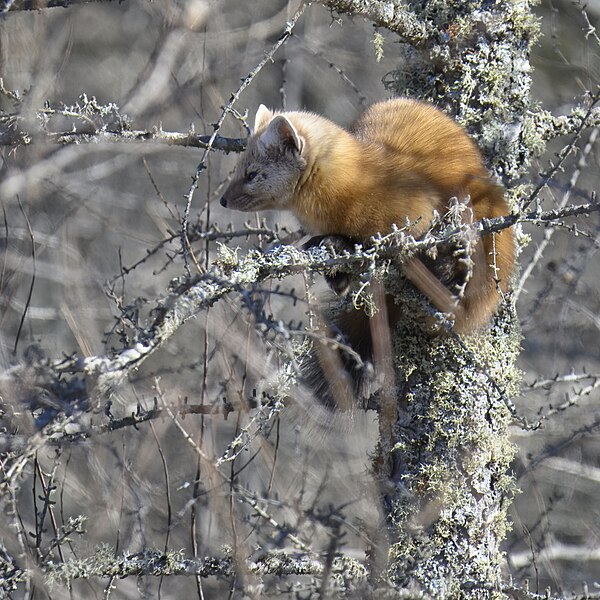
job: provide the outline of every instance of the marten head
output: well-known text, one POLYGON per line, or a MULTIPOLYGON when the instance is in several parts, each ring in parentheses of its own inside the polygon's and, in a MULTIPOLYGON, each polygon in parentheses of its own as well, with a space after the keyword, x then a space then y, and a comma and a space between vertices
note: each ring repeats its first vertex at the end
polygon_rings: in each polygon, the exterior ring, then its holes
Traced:
POLYGON ((285 209, 291 206, 296 186, 306 166, 306 161, 303 155, 304 141, 288 117, 283 114, 275 115, 262 104, 256 113, 254 134, 249 138, 247 148, 240 158, 233 178, 221 199, 221 206, 243 211, 251 211, 269 209, 285 209))

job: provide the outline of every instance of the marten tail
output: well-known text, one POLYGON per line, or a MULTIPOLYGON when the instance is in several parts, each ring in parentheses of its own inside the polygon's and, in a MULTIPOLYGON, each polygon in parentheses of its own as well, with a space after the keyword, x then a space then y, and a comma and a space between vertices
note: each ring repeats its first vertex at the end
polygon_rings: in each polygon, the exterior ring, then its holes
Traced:
POLYGON ((375 286, 375 299, 378 309, 374 316, 370 318, 363 310, 357 310, 351 306, 325 318, 327 324, 320 327, 323 335, 314 340, 312 352, 303 368, 304 381, 312 391, 318 403, 330 409, 352 410, 358 407, 369 408, 370 400, 382 385, 393 354, 391 343, 392 328, 399 319, 403 307, 395 303, 394 296, 384 293, 382 286, 375 286))
MULTIPOLYGON (((422 255, 409 260, 402 268, 406 277, 438 310, 453 316, 453 330, 459 334, 474 332, 486 324, 495 312, 503 293, 508 290, 515 259, 513 230, 505 229, 497 233, 488 233, 466 242, 464 247, 438 247, 435 259, 422 255)), ((509 211, 501 188, 491 183, 487 177, 473 177, 464 188, 470 199, 466 209, 461 214, 461 222, 470 224, 477 220, 508 215, 509 211)))
MULTIPOLYGON (((508 228, 496 233, 485 233, 475 246, 471 258, 473 269, 461 300, 462 314, 456 319, 455 330, 459 333, 473 331, 485 325, 496 311, 503 294, 508 291, 515 260, 515 244, 513 231, 508 228)), ((470 194, 475 220, 505 216, 510 213, 502 189, 483 179, 477 179, 470 184, 470 194)))
POLYGON ((314 339, 312 351, 302 368, 303 379, 319 404, 331 410, 351 410, 364 405, 367 398, 371 395, 373 382, 373 346, 371 332, 371 319, 362 311, 351 308, 335 315, 325 317, 326 323, 321 326, 319 336, 314 339))

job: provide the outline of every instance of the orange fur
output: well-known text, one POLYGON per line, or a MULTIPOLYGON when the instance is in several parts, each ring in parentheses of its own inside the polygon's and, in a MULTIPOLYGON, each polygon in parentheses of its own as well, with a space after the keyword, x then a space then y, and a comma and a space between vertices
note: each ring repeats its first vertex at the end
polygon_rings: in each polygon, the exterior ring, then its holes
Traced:
MULTIPOLYGON (((357 241, 365 241, 375 234, 389 232, 394 224, 402 227, 409 219, 412 234, 418 237, 430 227, 434 211, 445 214, 450 198, 469 196, 475 220, 509 214, 501 189, 490 180, 477 147, 459 125, 432 105, 407 99, 395 99, 371 105, 349 132, 320 116, 304 112, 272 113, 262 106, 257 113, 255 133, 250 139, 233 180, 222 199, 222 205, 243 210, 257 210, 275 208, 291 210, 310 234, 342 235, 357 241)), ((474 270, 455 315, 455 329, 459 332, 471 331, 485 324, 497 308, 500 292, 507 289, 514 262, 514 239, 510 229, 483 237, 482 250, 473 254, 474 270)), ((420 260, 406 268, 407 277, 439 307, 446 303, 442 297, 436 304, 435 277, 430 271, 428 277, 420 260)))

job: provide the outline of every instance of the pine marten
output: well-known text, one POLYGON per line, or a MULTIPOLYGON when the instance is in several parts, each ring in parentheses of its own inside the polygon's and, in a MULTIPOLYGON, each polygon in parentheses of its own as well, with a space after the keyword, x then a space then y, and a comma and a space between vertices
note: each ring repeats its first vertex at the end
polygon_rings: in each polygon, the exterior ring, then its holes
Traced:
MULTIPOLYGON (((400 228, 409 223, 409 233, 418 238, 430 228, 435 211, 442 216, 448 212, 451 198, 469 199, 471 221, 510 214, 501 189, 491 181, 476 145, 458 124, 432 105, 419 101, 399 98, 374 104, 364 112, 349 131, 318 115, 307 112, 273 113, 262 104, 257 111, 254 130, 230 183, 221 200, 222 206, 243 211, 280 209, 292 211, 308 234, 342 236, 353 241, 368 242, 372 235, 389 233, 394 223, 400 228)), ((454 330, 459 334, 473 331, 487 323, 497 308, 501 293, 507 289, 515 261, 513 232, 507 228, 500 233, 484 235, 475 245, 470 276, 459 297, 454 297, 448 288, 453 276, 447 276, 447 265, 438 270, 435 261, 424 256, 407 261, 404 267, 405 276, 431 300, 439 310, 454 313, 454 330)), ((368 331, 351 333, 350 337, 360 341, 361 335, 370 336, 368 331)))

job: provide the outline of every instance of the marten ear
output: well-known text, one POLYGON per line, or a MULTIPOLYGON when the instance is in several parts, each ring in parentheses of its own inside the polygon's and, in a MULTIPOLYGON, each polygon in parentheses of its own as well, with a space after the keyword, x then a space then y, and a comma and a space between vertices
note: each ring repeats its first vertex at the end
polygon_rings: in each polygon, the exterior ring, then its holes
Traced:
POLYGON ((293 124, 283 115, 278 115, 271 120, 266 129, 260 136, 258 141, 260 146, 264 149, 275 148, 282 151, 291 150, 301 153, 303 146, 303 141, 293 124))
POLYGON ((258 109, 255 118, 254 128, 253 131, 255 132, 262 128, 266 126, 269 121, 273 118, 273 112, 268 109, 264 104, 261 104, 258 109))

